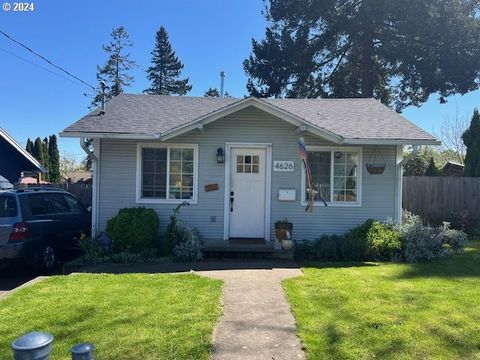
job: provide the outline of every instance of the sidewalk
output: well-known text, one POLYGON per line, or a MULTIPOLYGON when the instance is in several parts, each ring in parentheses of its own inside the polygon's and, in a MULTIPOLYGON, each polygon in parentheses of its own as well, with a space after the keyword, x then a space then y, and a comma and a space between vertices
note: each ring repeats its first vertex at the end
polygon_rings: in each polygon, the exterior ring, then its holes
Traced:
POLYGON ((295 320, 291 312, 281 284, 282 279, 303 275, 299 269, 291 268, 273 268, 269 269, 258 269, 197 271, 199 275, 220 279, 225 282, 223 296, 224 314, 215 330, 212 360, 249 359, 267 360, 302 359, 306 358, 296 334, 295 320))

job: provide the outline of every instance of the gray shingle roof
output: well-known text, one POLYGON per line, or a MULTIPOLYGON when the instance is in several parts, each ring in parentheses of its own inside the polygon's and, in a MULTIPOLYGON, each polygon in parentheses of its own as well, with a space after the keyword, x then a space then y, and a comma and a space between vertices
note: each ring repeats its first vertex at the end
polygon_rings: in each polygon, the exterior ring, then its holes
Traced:
MULTIPOLYGON (((93 111, 65 129, 63 134, 74 133, 99 133, 151 135, 163 133, 194 121, 216 111, 243 100, 232 98, 216 98, 121 94, 107 103, 105 115, 100 116, 98 110, 93 111)), ((345 139, 381 140, 410 140, 432 142, 435 138, 406 119, 374 99, 262 99, 264 102, 300 118, 306 123, 331 132, 345 139)))

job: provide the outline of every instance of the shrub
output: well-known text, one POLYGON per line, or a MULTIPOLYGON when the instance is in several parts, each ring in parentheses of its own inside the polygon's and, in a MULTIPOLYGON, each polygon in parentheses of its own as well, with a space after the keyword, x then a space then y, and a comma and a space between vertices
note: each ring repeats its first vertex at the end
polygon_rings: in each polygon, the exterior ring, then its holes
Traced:
POLYGON ((432 227, 423 225, 421 218, 418 216, 409 214, 404 224, 395 226, 402 239, 402 260, 409 262, 416 262, 429 261, 448 256, 454 253, 462 252, 468 238, 464 231, 450 229, 449 223, 445 222, 442 226, 432 227))
POLYGON ((174 249, 182 235, 182 228, 180 224, 180 220, 178 218, 179 213, 181 208, 185 206, 189 206, 188 202, 184 201, 176 207, 173 211, 172 215, 170 216, 170 220, 165 232, 162 238, 162 244, 161 248, 164 255, 171 255, 174 249))
POLYGON ((314 244, 316 244, 312 241, 306 240, 299 240, 294 242, 294 256, 295 260, 315 260, 315 257, 316 253, 314 250, 314 244))
POLYGON ((376 221, 372 221, 369 230, 368 228, 367 236, 368 258, 377 261, 393 261, 400 253, 402 246, 401 238, 398 232, 385 224, 376 221))
POLYGON ((462 210, 453 211, 450 215, 446 217, 445 221, 449 222, 451 228, 457 230, 461 230, 467 233, 473 233, 477 230, 478 226, 478 222, 468 209, 464 209, 462 210))
POLYGON ((158 234, 158 229, 159 223, 157 213, 152 209, 147 209, 143 207, 129 208, 120 209, 117 215, 107 222, 106 232, 113 241, 113 249, 116 253, 128 250, 130 251, 137 252, 154 247, 158 234))
POLYGON ((202 248, 202 244, 200 235, 198 230, 191 228, 180 222, 177 226, 178 233, 177 244, 173 249, 173 253, 176 259, 182 261, 195 261, 199 260, 203 257, 202 248))

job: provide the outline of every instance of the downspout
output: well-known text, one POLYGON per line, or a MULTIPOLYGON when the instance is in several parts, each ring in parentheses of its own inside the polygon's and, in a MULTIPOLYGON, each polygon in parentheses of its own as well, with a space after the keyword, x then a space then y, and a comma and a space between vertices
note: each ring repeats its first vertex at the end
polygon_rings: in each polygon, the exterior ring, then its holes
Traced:
POLYGON ((403 166, 412 159, 414 155, 418 153, 419 149, 417 145, 413 146, 413 151, 404 158, 403 155, 403 145, 397 145, 397 151, 396 180, 396 184, 395 209, 395 221, 400 224, 402 220, 402 214, 403 210, 402 206, 403 190, 403 166))
POLYGON ((98 157, 91 151, 87 145, 87 138, 80 138, 80 146, 88 156, 90 156, 93 162, 92 166, 93 170, 92 187, 92 195, 91 218, 91 235, 93 239, 97 236, 98 222, 98 202, 99 170, 98 157))

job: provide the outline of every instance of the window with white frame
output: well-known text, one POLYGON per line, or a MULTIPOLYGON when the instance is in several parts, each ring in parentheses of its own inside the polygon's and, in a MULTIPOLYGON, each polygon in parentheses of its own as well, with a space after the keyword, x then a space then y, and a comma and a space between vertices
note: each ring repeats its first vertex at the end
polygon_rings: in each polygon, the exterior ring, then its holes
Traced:
POLYGON ((194 200, 196 195, 195 183, 196 183, 195 175, 196 163, 196 146, 146 146, 140 146, 140 199, 176 200, 194 200))
MULTIPOLYGON (((307 148, 307 154, 315 189, 317 193, 315 201, 321 201, 320 198, 329 203, 346 204, 360 204, 360 173, 361 151, 358 149, 346 149, 336 150, 317 147, 319 148, 307 148)), ((304 202, 309 200, 310 194, 306 185, 305 178, 303 175, 302 188, 304 202)))

